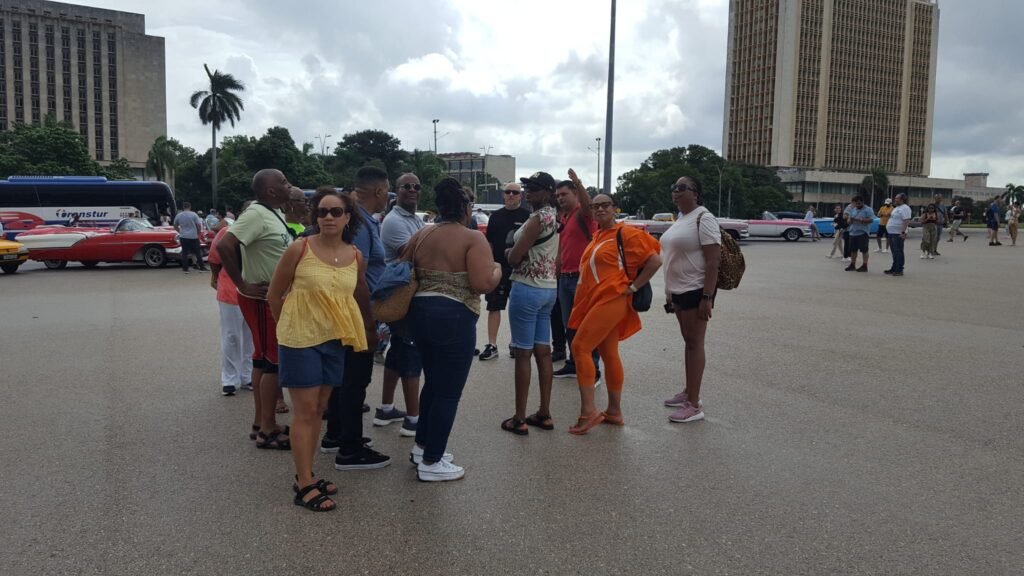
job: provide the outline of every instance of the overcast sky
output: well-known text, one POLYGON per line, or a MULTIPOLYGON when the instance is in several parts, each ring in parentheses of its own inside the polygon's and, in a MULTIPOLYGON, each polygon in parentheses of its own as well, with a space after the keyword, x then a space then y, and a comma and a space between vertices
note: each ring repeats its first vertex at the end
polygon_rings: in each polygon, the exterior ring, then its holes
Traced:
MULTIPOLYGON (((81 0, 81 4, 146 13, 148 33, 166 38, 168 134, 201 151, 209 147, 210 135, 187 102, 191 92, 204 87, 203 62, 245 81, 245 111, 240 124, 224 133, 260 136, 271 125, 285 125, 299 144, 329 133, 331 147, 344 134, 371 127, 397 135, 405 148, 433 148, 432 118, 439 118, 439 152, 482 151, 516 156, 519 176, 543 169, 559 177, 572 165, 588 185, 596 179, 597 155, 589 150, 604 133, 609 13, 607 2, 596 0, 519 0, 515 2, 476 0, 297 0, 291 3, 271 0, 81 0)), ((698 143, 721 151, 728 0, 622 0, 618 5, 613 175, 634 168, 656 149, 698 143)), ((1016 38, 1024 18, 1024 3, 1017 0, 942 1, 932 176, 958 178, 963 171, 991 171, 990 186, 1024 182, 1024 108, 1020 105, 1024 84, 1016 38)))

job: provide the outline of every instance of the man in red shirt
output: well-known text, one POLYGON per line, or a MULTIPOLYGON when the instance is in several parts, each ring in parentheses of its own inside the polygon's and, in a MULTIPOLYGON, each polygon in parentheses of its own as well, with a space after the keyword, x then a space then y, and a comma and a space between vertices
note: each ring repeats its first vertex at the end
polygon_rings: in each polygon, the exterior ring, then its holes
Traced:
MULTIPOLYGON (((572 179, 560 182, 556 187, 555 197, 560 209, 559 236, 559 255, 558 298, 563 324, 567 326, 574 303, 576 290, 579 280, 582 255, 597 229, 597 224, 592 215, 589 195, 576 176, 575 172, 570 169, 569 174, 572 179)), ((571 353, 564 366, 552 375, 557 378, 575 378, 576 368, 571 353)), ((570 352, 574 334, 572 330, 566 330, 566 339, 570 352)), ((595 367, 598 359, 596 350, 594 355, 595 367)))

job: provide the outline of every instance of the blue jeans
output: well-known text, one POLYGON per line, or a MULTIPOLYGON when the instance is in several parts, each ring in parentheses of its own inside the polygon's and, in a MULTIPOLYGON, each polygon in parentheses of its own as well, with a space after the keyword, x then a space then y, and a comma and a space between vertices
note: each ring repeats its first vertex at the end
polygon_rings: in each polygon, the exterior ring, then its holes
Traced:
POLYGON ((904 252, 905 239, 899 234, 891 234, 888 236, 889 242, 889 246, 893 260, 891 271, 903 273, 905 262, 905 250, 904 252))
POLYGON ((424 461, 433 463, 440 461, 445 451, 461 397, 473 361, 476 342, 476 324, 479 317, 468 309, 465 305, 444 297, 413 297, 407 317, 408 325, 418 346, 423 367, 424 379, 420 397, 420 413, 415 441, 419 445, 424 447, 424 461))
POLYGON ((513 281, 509 301, 508 311, 513 348, 525 350, 532 350, 536 345, 551 346, 551 316, 557 296, 557 288, 539 288, 513 281))
MULTIPOLYGON (((569 355, 566 364, 571 366, 575 364, 572 354, 572 344, 575 334, 575 330, 569 329, 569 320, 574 304, 575 296, 580 278, 578 273, 570 275, 563 274, 558 277, 558 301, 560 305, 560 311, 563 323, 566 328, 566 339, 569 350, 569 355)), ((597 350, 595 350, 592 356, 596 367, 599 358, 597 350)))

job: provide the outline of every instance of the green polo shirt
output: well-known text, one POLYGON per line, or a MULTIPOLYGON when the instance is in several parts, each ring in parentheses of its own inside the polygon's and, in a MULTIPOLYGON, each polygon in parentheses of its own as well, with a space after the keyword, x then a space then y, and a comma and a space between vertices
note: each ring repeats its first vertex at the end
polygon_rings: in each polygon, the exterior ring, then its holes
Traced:
POLYGON ((254 203, 231 226, 229 230, 242 244, 242 278, 249 283, 270 282, 277 264, 292 241, 292 237, 284 221, 284 214, 279 210, 273 210, 261 204, 254 203))

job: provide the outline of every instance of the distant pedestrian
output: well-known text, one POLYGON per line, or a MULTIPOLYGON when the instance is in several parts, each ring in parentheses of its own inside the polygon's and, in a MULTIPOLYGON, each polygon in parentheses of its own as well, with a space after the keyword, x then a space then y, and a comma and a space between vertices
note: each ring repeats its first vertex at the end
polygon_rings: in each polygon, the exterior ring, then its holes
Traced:
POLYGON ((438 482, 457 480, 464 476, 466 470, 453 463, 453 455, 447 452, 449 438, 473 360, 480 306, 480 294, 490 293, 502 278, 501 267, 493 261, 490 248, 484 236, 478 232, 467 229, 466 224, 472 216, 469 198, 453 178, 445 178, 433 189, 439 216, 434 225, 417 233, 410 241, 406 252, 416 270, 419 286, 408 311, 407 322, 420 349, 425 378, 420 399, 420 417, 410 458, 416 468, 419 481, 438 482))
MULTIPOLYGON (((615 204, 611 196, 600 194, 593 199, 592 209, 598 228, 582 254, 582 266, 579 282, 574 291, 574 305, 567 326, 575 333, 572 346, 577 365, 576 369, 581 401, 579 416, 575 425, 568 432, 577 435, 586 434, 595 426, 604 422, 615 425, 624 425, 621 399, 625 376, 619 353, 619 343, 641 330, 640 318, 632 303, 634 294, 646 285, 662 265, 660 243, 645 231, 616 222, 615 204), (606 365, 607 409, 599 412, 595 402, 596 366, 590 353, 598 349, 606 365)), ((574 191, 586 193, 581 184, 577 184, 574 191)))
POLYGON ((838 204, 834 206, 833 227, 834 228, 832 249, 828 256, 829 259, 833 259, 838 251, 842 256, 844 253, 844 234, 847 228, 848 224, 841 205, 838 204))
MULTIPOLYGON (((574 308, 577 286, 581 279, 583 254, 592 240, 598 226, 591 209, 591 198, 574 171, 569 170, 570 180, 561 181, 556 187, 555 197, 560 209, 559 226, 558 295, 558 307, 552 314, 559 314, 566 329, 566 342, 570 352, 562 368, 554 372, 554 378, 573 378, 577 376, 575 360, 571 352, 573 343, 574 331, 568 328, 570 317, 574 308)), ((592 358, 596 367, 598 360, 598 352, 593 347, 592 358)), ((600 382, 600 373, 598 369, 595 382, 600 382)))
POLYGON ((806 213, 804 217, 804 221, 808 223, 812 233, 812 241, 817 242, 820 238, 820 234, 817 228, 815 220, 815 210, 813 206, 808 206, 806 213))
POLYGON ((206 217, 204 221, 207 229, 213 231, 217 226, 221 219, 217 210, 212 208, 209 213, 206 217))
POLYGON ((190 255, 194 255, 200 270, 207 271, 203 258, 200 245, 200 239, 203 228, 203 222, 197 214, 191 211, 191 205, 188 201, 182 204, 182 211, 176 215, 173 224, 178 233, 181 246, 181 266, 184 273, 189 274, 190 255))
POLYGON ((170 216, 167 212, 162 212, 159 218, 159 222, 161 226, 169 226, 172 224, 172 220, 170 216))
POLYGON ((717 291, 718 272, 721 259, 721 232, 715 216, 703 206, 702 185, 696 178, 686 177, 678 179, 671 196, 683 216, 661 238, 665 268, 666 311, 674 311, 683 339, 683 390, 664 402, 665 406, 677 408, 669 417, 670 422, 687 423, 702 420, 705 416, 700 398, 705 368, 705 339, 708 322, 711 318, 717 291))
POLYGON ((228 227, 222 227, 211 243, 208 259, 211 271, 211 286, 216 290, 219 312, 221 363, 221 391, 223 396, 232 396, 240 389, 252 389, 253 355, 254 350, 252 336, 239 307, 237 288, 221 265, 221 260, 217 250, 219 242, 228 231, 228 227))
POLYGON ((943 231, 949 219, 947 207, 943 203, 943 199, 941 194, 935 194, 934 198, 934 202, 936 209, 936 235, 932 247, 932 252, 933 256, 938 256, 942 255, 938 251, 938 244, 942 237, 943 231))
POLYGON ((501 314, 507 307, 511 281, 512 268, 508 263, 505 255, 506 249, 513 245, 512 236, 530 217, 530 211, 522 207, 522 195, 521 186, 517 183, 512 182, 505 185, 503 189, 504 207, 490 214, 486 234, 486 239, 491 247, 493 259, 502 267, 502 278, 496 288, 485 296, 488 315, 488 341, 479 357, 482 362, 499 357, 497 340, 501 322, 501 314))
POLYGON ((551 354, 551 317, 557 296, 556 262, 559 249, 556 211, 553 205, 556 182, 549 173, 538 172, 529 177, 520 179, 533 213, 526 223, 514 233, 515 243, 506 257, 513 268, 509 305, 509 317, 515 354, 515 415, 502 422, 501 428, 518 435, 528 435, 528 424, 547 430, 553 429, 550 407, 553 369, 551 354), (535 358, 540 392, 540 408, 532 415, 526 416, 527 406, 532 377, 531 363, 535 358))
POLYGON ((236 220, 219 242, 218 251, 222 266, 238 289, 240 309, 252 334, 255 351, 253 355, 253 382, 256 417, 251 437, 257 440, 257 448, 285 450, 291 449, 287 428, 279 428, 276 423, 275 404, 279 394, 278 377, 278 346, 275 320, 266 300, 267 288, 280 259, 292 241, 292 230, 286 226, 281 208, 287 201, 290 185, 284 174, 277 170, 265 169, 256 173, 251 184, 257 201, 236 220))
MULTIPOLYGON (((376 332, 370 309, 369 292, 365 278, 366 264, 359 251, 352 243, 355 230, 363 221, 357 217, 353 199, 333 191, 320 199, 317 216, 318 234, 300 239, 287 248, 275 271, 267 293, 267 300, 277 324, 276 329, 280 352, 280 385, 288 390, 293 405, 292 454, 296 470, 294 503, 313 511, 331 511, 337 506, 329 497, 339 491, 332 482, 316 479, 313 469, 313 461, 327 403, 333 389, 343 385, 347 347, 362 353, 375 344, 376 332)), ((358 456, 362 469, 380 468, 390 464, 390 459, 364 446, 358 456)))
POLYGON ((309 203, 302 189, 292 186, 289 191, 288 203, 282 208, 285 215, 286 224, 293 232, 296 237, 303 235, 306 228, 306 223, 309 223, 309 203))
POLYGON ((906 203, 907 195, 900 193, 894 198, 896 206, 891 213, 887 226, 887 235, 893 260, 892 266, 884 273, 894 276, 903 276, 905 264, 905 242, 908 228, 913 216, 911 209, 906 203))
POLYGON ((887 198, 878 212, 878 216, 880 221, 876 234, 877 249, 874 251, 877 253, 885 253, 889 252, 889 243, 887 237, 887 225, 891 214, 893 210, 893 199, 887 198), (882 239, 886 237, 886 243, 883 248, 882 239))
POLYGON ((949 215, 951 222, 948 242, 953 242, 955 237, 959 235, 963 237, 963 241, 967 240, 968 236, 960 230, 965 215, 965 211, 962 207, 959 200, 955 200, 952 207, 950 209, 949 215))
POLYGON ((844 270, 848 271, 868 272, 869 246, 869 231, 874 219, 874 213, 871 207, 865 205, 862 197, 858 195, 853 198, 851 204, 845 211, 849 220, 849 240, 851 264, 844 270), (857 253, 862 254, 863 262, 861 266, 857 267, 857 253))
POLYGON ((1011 239, 1012 246, 1016 245, 1018 230, 1018 225, 1022 211, 1021 202, 1016 200, 1009 208, 1007 214, 1007 229, 1011 239))
POLYGON ((989 242, 989 246, 1000 246, 1002 245, 998 238, 999 222, 1002 212, 1001 203, 1001 199, 997 197, 992 202, 986 210, 985 215, 988 232, 989 242))
POLYGON ((921 251, 920 259, 934 259, 934 247, 937 243, 937 224, 938 218, 937 207, 933 204, 929 204, 925 210, 921 217, 922 232, 921 251))
MULTIPOLYGON (((418 348, 405 320, 389 324, 391 339, 385 358, 381 405, 376 409, 373 421, 374 426, 387 426, 392 423, 403 422, 399 432, 401 436, 412 437, 416 435, 419 413, 419 395, 422 364, 418 348), (400 379, 401 381, 406 411, 399 410, 395 405, 394 395, 400 379)), ((426 225, 417 214, 418 200, 422 188, 418 175, 407 173, 400 176, 396 182, 397 195, 395 205, 382 222, 381 233, 387 263, 398 261, 409 240, 426 225)))

